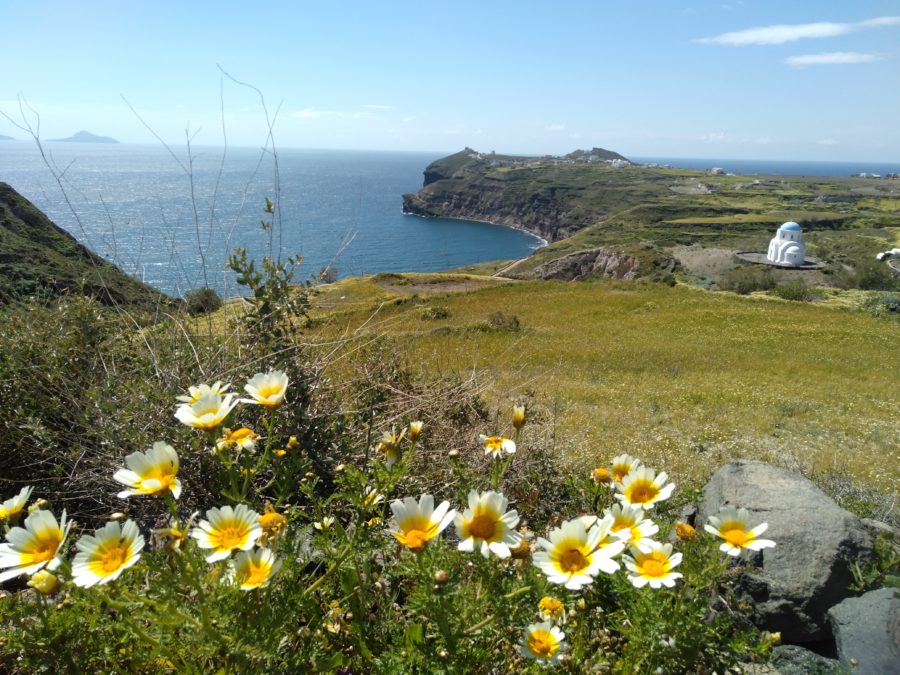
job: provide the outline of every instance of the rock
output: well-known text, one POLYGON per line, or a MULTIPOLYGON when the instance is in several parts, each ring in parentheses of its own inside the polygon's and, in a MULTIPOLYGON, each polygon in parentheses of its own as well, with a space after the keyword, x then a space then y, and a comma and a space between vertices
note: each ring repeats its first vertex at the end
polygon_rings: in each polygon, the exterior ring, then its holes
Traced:
POLYGON ((771 664, 779 675, 806 675, 813 673, 824 675, 836 674, 842 671, 839 662, 825 657, 799 646, 793 645, 777 646, 773 651, 774 655, 771 664))
POLYGON ((873 537, 857 518, 841 508, 810 481, 786 470, 759 461, 739 460, 725 465, 714 474, 705 488, 698 524, 702 525, 723 506, 729 504, 748 509, 753 517, 752 526, 766 521, 770 527, 763 536, 776 542, 776 547, 763 550, 752 556, 751 561, 762 569, 743 575, 741 586, 755 607, 757 624, 769 631, 780 631, 786 643, 808 643, 831 639, 826 613, 829 609, 852 594, 848 588, 853 579, 850 566, 854 563, 863 564, 873 553, 873 537))
POLYGON ((550 261, 535 268, 529 277, 543 279, 551 279, 575 281, 591 277, 607 277, 619 279, 635 279, 639 274, 640 262, 636 257, 623 253, 610 251, 602 248, 588 250, 572 253, 550 261))
POLYGON ((846 599, 829 611, 829 615, 841 665, 847 668, 854 666, 853 675, 871 675, 900 672, 900 590, 893 588, 882 588, 865 594, 860 597, 846 599))

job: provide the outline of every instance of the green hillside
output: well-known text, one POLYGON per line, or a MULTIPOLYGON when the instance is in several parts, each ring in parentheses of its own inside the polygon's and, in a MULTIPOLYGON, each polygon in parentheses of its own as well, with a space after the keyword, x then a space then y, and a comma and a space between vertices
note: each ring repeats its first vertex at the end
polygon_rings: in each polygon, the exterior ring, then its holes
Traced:
POLYGON ((87 294, 106 304, 123 305, 150 309, 169 299, 151 287, 127 275, 114 265, 103 260, 50 220, 30 202, 7 184, 0 182, 0 300, 4 301, 31 296, 53 296, 65 293, 87 294))

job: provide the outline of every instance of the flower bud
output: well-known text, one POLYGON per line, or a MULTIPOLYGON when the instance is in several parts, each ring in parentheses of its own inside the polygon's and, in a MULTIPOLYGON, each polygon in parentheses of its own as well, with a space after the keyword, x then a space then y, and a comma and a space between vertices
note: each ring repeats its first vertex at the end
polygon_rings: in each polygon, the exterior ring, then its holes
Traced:
POLYGON ((448 457, 455 460, 459 458, 459 454, 460 454, 458 450, 455 449, 448 452, 448 457))
POLYGON ((51 573, 45 570, 40 570, 32 576, 27 585, 33 588, 43 595, 51 595, 56 591, 59 585, 59 581, 57 577, 51 573))
POLYGON ((513 424, 514 428, 519 429, 525 424, 526 418, 526 413, 525 406, 520 406, 516 405, 518 406, 513 406, 513 424))
POLYGON ((423 422, 418 420, 410 423, 408 429, 407 433, 408 437, 411 441, 416 441, 422 432, 423 426, 423 422))
POLYGON ((698 539, 698 534, 695 528, 688 524, 683 522, 677 521, 675 525, 675 531, 678 538, 682 541, 692 541, 698 539))
POLYGON ((449 581, 450 577, 448 572, 442 569, 441 569, 434 573, 434 580, 436 584, 441 585, 445 584, 449 581))

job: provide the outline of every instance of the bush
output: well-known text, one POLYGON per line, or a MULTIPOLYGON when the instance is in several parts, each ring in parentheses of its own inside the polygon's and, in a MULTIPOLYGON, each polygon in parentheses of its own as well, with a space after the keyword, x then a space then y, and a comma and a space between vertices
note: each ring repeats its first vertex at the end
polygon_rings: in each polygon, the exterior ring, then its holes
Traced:
POLYGON ((507 315, 504 313, 499 311, 492 314, 488 317, 488 323, 490 327, 496 330, 510 331, 513 332, 520 330, 520 322, 516 315, 507 315))
POLYGON ((823 295, 821 291, 808 285, 802 281, 797 280, 785 284, 781 284, 772 289, 771 294, 786 300, 806 302, 814 301, 822 299, 823 295))
POLYGON ((856 288, 864 290, 896 291, 900 290, 900 276, 884 262, 871 259, 863 259, 855 265, 852 270, 842 269, 834 274, 834 282, 838 287, 847 289, 856 288))
POLYGON ((222 307, 223 302, 221 298, 215 290, 210 288, 204 287, 205 288, 196 289, 189 291, 184 295, 184 300, 187 311, 192 315, 199 315, 209 313, 217 310, 222 307))
POLYGON ((740 294, 747 294, 757 291, 768 291, 775 287, 776 283, 771 268, 759 266, 742 266, 724 272, 717 281, 717 285, 720 290, 730 291, 740 294))
POLYGON ((422 312, 421 317, 424 320, 439 320, 449 318, 450 314, 449 310, 445 307, 441 306, 433 306, 425 308, 422 312))

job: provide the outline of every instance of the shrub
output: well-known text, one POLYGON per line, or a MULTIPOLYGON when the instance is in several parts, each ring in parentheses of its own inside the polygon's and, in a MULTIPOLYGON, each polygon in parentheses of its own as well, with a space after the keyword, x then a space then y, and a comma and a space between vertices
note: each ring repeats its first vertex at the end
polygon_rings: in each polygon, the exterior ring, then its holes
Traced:
POLYGON ((421 318, 424 320, 439 320, 449 318, 450 314, 449 310, 443 306, 431 306, 424 309, 421 314, 421 318))
POLYGON ((207 287, 202 288, 189 291, 184 295, 184 300, 187 311, 192 315, 199 315, 209 313, 218 310, 223 304, 222 300, 215 290, 207 287))
POLYGON ((768 291, 777 285, 770 268, 759 266, 741 266, 725 272, 717 280, 717 285, 720 290, 730 291, 740 294, 747 294, 757 291, 768 291))
POLYGON ((776 286, 771 292, 774 295, 783 299, 788 300, 806 302, 820 300, 823 296, 821 291, 799 280, 776 286))
POLYGON ((488 322, 489 326, 496 330, 510 331, 513 332, 520 330, 520 323, 518 317, 514 315, 507 315, 504 313, 499 311, 491 314, 488 318, 488 322))

